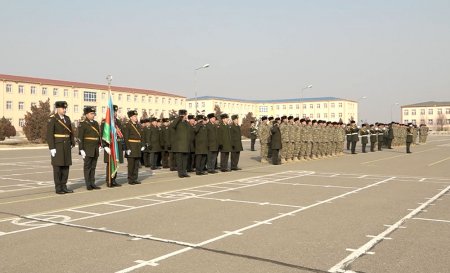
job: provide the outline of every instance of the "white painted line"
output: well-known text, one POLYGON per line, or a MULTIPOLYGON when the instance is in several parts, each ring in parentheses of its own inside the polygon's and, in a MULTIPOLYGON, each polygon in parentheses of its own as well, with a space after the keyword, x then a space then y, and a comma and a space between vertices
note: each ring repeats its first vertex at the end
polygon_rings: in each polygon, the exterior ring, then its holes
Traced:
POLYGON ((450 157, 446 157, 448 158, 445 158, 441 160, 428 164, 428 167, 430 167, 443 162, 450 159, 450 157))
POLYGON ((254 223, 258 223, 262 224, 271 225, 272 223, 271 222, 263 221, 254 221, 254 223))
POLYGON ((66 211, 74 212, 79 213, 85 214, 96 215, 102 215, 99 213, 89 212, 80 210, 72 209, 67 209, 66 211))
MULTIPOLYGON (((369 251, 364 254, 373 255, 376 253, 374 252, 372 252, 369 251)), ((353 252, 357 250, 353 249, 347 248, 346 251, 348 251, 353 252)))
MULTIPOLYGON (((370 235, 366 235, 366 237, 371 238, 375 238, 378 236, 370 235)), ((392 238, 390 237, 384 237, 383 240, 392 240, 392 238)))
POLYGON ((359 177, 357 178, 364 178, 368 176, 369 175, 363 175, 359 177))
POLYGON ((227 234, 228 235, 240 235, 238 236, 242 235, 242 233, 235 231, 224 231, 223 233, 227 234))
POLYGON ((348 268, 350 264, 363 255, 390 234, 399 228, 403 223, 409 219, 413 218, 415 215, 419 213, 429 205, 448 191, 450 190, 450 186, 449 186, 437 194, 431 199, 424 203, 401 219, 384 231, 349 255, 338 263, 332 267, 327 271, 332 272, 338 272, 344 268, 348 268))
MULTIPOLYGON (((385 227, 391 227, 394 225, 382 225, 385 227)), ((398 226, 398 228, 406 229, 405 228, 407 227, 402 226, 398 226)))
POLYGON ((428 221, 439 222, 450 223, 450 220, 433 219, 428 218, 413 218, 411 219, 418 220, 428 221))
POLYGON ((421 182, 422 182, 426 180, 426 178, 422 178, 418 181, 421 182))
POLYGON ((118 204, 106 202, 103 204, 108 205, 121 207, 130 208, 137 208, 134 206, 124 205, 122 204, 118 204))

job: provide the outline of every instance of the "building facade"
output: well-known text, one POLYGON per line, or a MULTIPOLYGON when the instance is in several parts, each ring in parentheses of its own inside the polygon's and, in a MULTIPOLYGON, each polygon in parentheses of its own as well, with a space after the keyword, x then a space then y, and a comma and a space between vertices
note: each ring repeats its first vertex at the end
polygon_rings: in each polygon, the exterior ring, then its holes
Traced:
MULTIPOLYGON (((0 116, 9 119, 17 131, 21 131, 25 121, 24 117, 33 104, 38 104, 40 100, 45 102, 49 98, 51 107, 53 107, 55 101, 63 100, 68 102, 67 114, 74 121, 78 121, 83 114, 83 110, 85 106, 94 106, 97 110, 97 120, 100 121, 105 116, 108 97, 108 86, 95 84, 65 81, 37 78, 7 75, 0 74, 0 89, 1 91, 0 116)), ((141 114, 145 112, 156 117, 169 117, 170 111, 184 108, 186 103, 186 98, 182 96, 158 91, 127 87, 111 86, 113 102, 119 106, 119 116, 124 117, 129 110, 136 110, 141 114)))
POLYGON ((350 120, 358 120, 358 103, 355 101, 331 97, 308 98, 298 99, 262 100, 244 100, 211 96, 203 96, 205 97, 192 98, 186 99, 186 106, 189 113, 193 114, 198 112, 207 114, 214 111, 216 105, 219 106, 221 111, 230 114, 237 114, 242 118, 252 111, 254 117, 259 118, 263 116, 269 116, 280 117, 284 115, 303 118, 333 121, 337 121, 342 120, 345 124, 350 120))
POLYGON ((450 126, 450 101, 444 102, 429 101, 420 103, 401 106, 401 118, 402 122, 406 124, 411 123, 418 125, 425 124, 433 130, 445 128, 450 126))

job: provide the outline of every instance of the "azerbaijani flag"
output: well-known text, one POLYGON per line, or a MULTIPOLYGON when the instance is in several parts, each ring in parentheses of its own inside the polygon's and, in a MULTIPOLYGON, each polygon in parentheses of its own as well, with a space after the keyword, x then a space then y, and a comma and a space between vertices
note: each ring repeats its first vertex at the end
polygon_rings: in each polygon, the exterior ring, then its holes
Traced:
POLYGON ((109 97, 108 101, 106 114, 102 139, 109 144, 110 151, 109 160, 109 173, 108 184, 110 179, 116 175, 118 167, 117 150, 118 152, 117 136, 114 113, 111 91, 109 91, 109 97))

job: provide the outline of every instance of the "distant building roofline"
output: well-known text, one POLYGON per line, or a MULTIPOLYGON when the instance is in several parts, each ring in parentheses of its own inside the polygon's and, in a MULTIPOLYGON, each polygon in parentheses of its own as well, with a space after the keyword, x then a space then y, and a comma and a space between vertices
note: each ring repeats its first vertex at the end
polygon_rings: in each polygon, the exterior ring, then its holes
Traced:
POLYGON ((450 106, 450 101, 427 101, 429 102, 424 102, 413 104, 406 105, 402 105, 401 108, 421 107, 437 107, 450 106))
POLYGON ((338 98, 336 97, 323 97, 309 98, 305 98, 277 99, 257 100, 243 99, 229 98, 225 97, 213 96, 200 96, 202 97, 192 98, 188 98, 187 101, 204 100, 219 100, 236 101, 240 102, 257 103, 280 103, 299 102, 303 102, 324 101, 342 101, 357 102, 351 100, 338 98))

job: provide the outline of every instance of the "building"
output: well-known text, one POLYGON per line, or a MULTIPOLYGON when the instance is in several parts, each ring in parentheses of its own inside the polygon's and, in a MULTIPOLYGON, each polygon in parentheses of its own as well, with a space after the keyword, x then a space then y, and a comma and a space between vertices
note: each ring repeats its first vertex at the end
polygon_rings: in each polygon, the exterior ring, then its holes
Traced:
MULTIPOLYGON (((105 114, 108 97, 108 85, 103 85, 38 78, 17 76, 0 74, 0 89, 1 91, 0 116, 9 119, 18 132, 24 124, 24 117, 34 104, 50 99, 50 105, 53 106, 55 101, 63 100, 68 102, 68 106, 67 113, 73 121, 79 120, 83 114, 83 108, 86 106, 95 106, 97 109, 97 120, 100 121, 105 114)), ((135 109, 140 113, 147 112, 148 116, 153 115, 157 117, 169 117, 169 112, 173 110, 177 110, 185 107, 186 98, 182 96, 151 90, 127 87, 111 86, 113 102, 119 106, 119 116, 126 116, 127 111, 135 109)))
POLYGON ((340 121, 347 122, 350 120, 358 120, 358 103, 355 101, 331 97, 308 98, 298 99, 262 100, 246 100, 220 97, 210 96, 205 96, 196 98, 190 98, 186 100, 186 109, 192 114, 198 112, 207 114, 214 111, 216 105, 219 106, 221 111, 230 114, 238 114, 241 118, 246 116, 251 111, 254 117, 259 118, 263 116, 269 116, 280 117, 284 115, 291 115, 295 117, 314 119, 320 119, 330 121, 340 121))
POLYGON ((405 124, 409 123, 418 124, 416 125, 425 124, 434 130, 438 129, 442 129, 445 125, 447 128, 450 124, 450 101, 444 102, 429 101, 420 103, 401 106, 401 119, 405 124))

